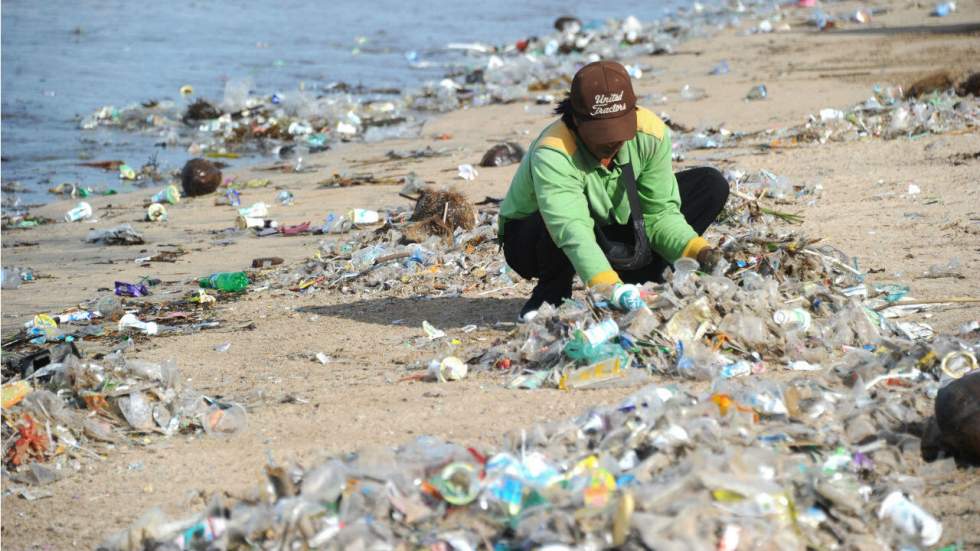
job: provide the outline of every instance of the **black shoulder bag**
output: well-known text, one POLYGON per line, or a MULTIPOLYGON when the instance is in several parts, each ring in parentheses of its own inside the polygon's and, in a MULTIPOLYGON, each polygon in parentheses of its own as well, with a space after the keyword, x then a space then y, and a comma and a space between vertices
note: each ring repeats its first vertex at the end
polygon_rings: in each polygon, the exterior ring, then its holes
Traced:
POLYGON ((649 264, 653 257, 646 231, 633 169, 632 162, 628 162, 622 169, 622 180, 625 186, 630 208, 630 224, 634 233, 634 239, 632 244, 609 240, 601 229, 599 217, 593 212, 595 227, 596 241, 614 269, 618 270, 633 270, 641 268, 649 264))

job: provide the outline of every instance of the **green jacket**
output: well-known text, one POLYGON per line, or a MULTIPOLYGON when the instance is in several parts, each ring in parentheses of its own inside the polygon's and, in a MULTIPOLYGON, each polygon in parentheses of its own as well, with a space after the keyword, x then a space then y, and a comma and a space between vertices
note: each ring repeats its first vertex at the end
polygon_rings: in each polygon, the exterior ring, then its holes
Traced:
POLYGON ((608 169, 597 160, 571 130, 560 120, 548 126, 531 145, 515 175, 500 210, 499 235, 503 237, 506 220, 521 219, 540 211, 551 237, 568 257, 581 279, 590 285, 608 284, 620 281, 596 241, 590 208, 601 220, 602 225, 629 223, 630 209, 624 186, 619 183, 623 165, 632 162, 648 237, 653 251, 671 262, 682 256, 695 256, 707 243, 688 224, 680 211, 680 198, 671 162, 671 143, 667 126, 650 111, 639 107, 637 114, 638 129, 635 137, 624 144, 608 169))

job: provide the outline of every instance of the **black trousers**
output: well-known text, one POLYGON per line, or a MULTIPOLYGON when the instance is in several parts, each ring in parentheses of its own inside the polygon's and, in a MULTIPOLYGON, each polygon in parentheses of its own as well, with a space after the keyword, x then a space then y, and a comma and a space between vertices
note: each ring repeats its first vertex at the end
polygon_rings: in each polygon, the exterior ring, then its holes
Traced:
MULTIPOLYGON (((559 306, 563 299, 570 297, 575 271, 566 255, 555 245, 539 212, 524 219, 508 221, 505 226, 503 247, 506 261, 511 268, 526 279, 538 278, 538 283, 524 310, 535 309, 544 302, 559 306)), ((702 235, 726 205, 729 189, 728 183, 719 171, 710 167, 699 167, 676 173, 681 204, 680 210, 687 221, 698 234, 702 235)), ((617 272, 624 282, 641 284, 650 281, 663 282, 663 271, 669 266, 667 260, 654 253, 654 258, 647 266, 634 270, 617 272)), ((629 243, 635 240, 632 228, 627 225, 612 225, 603 228, 604 233, 612 240, 629 243)))

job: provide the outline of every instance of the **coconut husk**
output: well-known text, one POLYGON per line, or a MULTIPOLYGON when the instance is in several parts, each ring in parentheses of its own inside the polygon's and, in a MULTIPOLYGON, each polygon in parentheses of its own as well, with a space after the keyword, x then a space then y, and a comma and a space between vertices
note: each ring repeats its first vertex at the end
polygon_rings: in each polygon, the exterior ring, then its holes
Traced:
POLYGON ((474 207, 466 199, 464 195, 455 190, 445 191, 422 190, 416 204, 410 221, 419 222, 435 217, 447 225, 453 231, 457 228, 469 230, 475 226, 476 216, 474 207))
POLYGON ((181 176, 183 190, 185 196, 198 196, 213 193, 220 185, 222 181, 222 173, 213 163, 204 159, 199 158, 188 161, 182 169, 181 176))

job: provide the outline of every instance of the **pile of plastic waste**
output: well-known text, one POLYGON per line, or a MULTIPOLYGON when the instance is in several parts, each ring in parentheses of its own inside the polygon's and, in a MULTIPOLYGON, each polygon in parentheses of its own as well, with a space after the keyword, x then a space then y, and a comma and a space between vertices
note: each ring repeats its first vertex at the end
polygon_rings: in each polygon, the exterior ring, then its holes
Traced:
MULTIPOLYGON (((646 307, 627 314, 613 309, 598 292, 548 308, 487 349, 474 351, 468 363, 510 372, 511 387, 593 388, 657 380, 615 406, 594 409, 575 419, 542 424, 504 437, 495 449, 477 449, 423 437, 395 449, 367 450, 312 465, 267 465, 267 482, 250 495, 234 500, 215 499, 207 510, 184 520, 169 521, 156 509, 104 544, 106 549, 139 549, 161 545, 177 548, 366 547, 405 544, 416 547, 522 549, 542 546, 682 548, 833 548, 841 545, 923 548, 941 540, 943 525, 922 506, 928 473, 952 467, 952 459, 923 467, 907 458, 917 451, 938 389, 975 368, 980 339, 974 323, 956 337, 923 338, 922 324, 898 321, 911 310, 903 304, 908 287, 871 283, 847 255, 779 226, 781 215, 764 212, 752 196, 731 199, 727 221, 716 228, 726 261, 712 274, 698 272, 696 263, 680 261, 666 273, 666 283, 643 286, 646 307)), ((365 275, 348 260, 322 258, 307 265, 331 273, 330 282, 349 272, 348 287, 365 275)), ((350 257, 381 244, 394 247, 397 223, 388 223, 381 231, 361 233, 365 246, 350 250, 350 257)), ((442 258, 467 253, 465 229, 430 242, 444 244, 442 258)), ((492 215, 483 211, 475 228, 490 227, 492 215)), ((759 177, 739 175, 733 186, 759 177)))
POLYGON ((474 356, 471 361, 487 368, 508 367, 515 376, 510 385, 516 387, 592 388, 636 383, 634 370, 706 380, 739 378, 777 370, 813 371, 840 357, 846 351, 872 345, 883 338, 923 339, 934 336, 929 325, 900 319, 912 312, 899 304, 909 288, 892 284, 868 284, 846 256, 794 232, 780 233, 750 229, 725 234, 720 243, 729 264, 712 274, 697 273, 697 263, 683 259, 677 263, 664 284, 647 283, 642 290, 648 307, 627 314, 613 310, 601 295, 587 295, 585 302, 572 300, 556 308, 543 308, 535 319, 520 326, 508 340, 474 356))
POLYGON ((920 468, 903 453, 917 449, 922 422, 940 385, 951 379, 939 368, 948 353, 977 354, 979 344, 948 337, 926 344, 884 338, 816 371, 782 381, 715 378, 708 389, 696 392, 683 384, 649 385, 615 406, 593 409, 574 419, 543 424, 506 436, 496 449, 474 449, 423 436, 399 448, 351 454, 314 465, 266 466, 267 481, 249 496, 233 500, 215 499, 207 510, 184 520, 169 521, 156 509, 104 544, 106 549, 352 548, 401 545, 449 549, 521 549, 548 546, 607 548, 627 546, 662 549, 774 547, 784 549, 851 547, 925 548, 941 540, 943 525, 920 505, 930 469, 949 468, 952 460, 920 468))
POLYGON ((471 218, 465 226, 451 220, 444 223, 440 215, 423 219, 413 218, 414 212, 406 208, 387 210, 383 225, 374 229, 358 229, 348 217, 340 216, 329 219, 323 229, 325 236, 316 255, 297 268, 284 270, 278 276, 278 286, 299 291, 312 292, 317 289, 336 289, 353 294, 384 293, 391 296, 453 296, 468 292, 496 289, 525 285, 507 266, 497 248, 497 206, 490 204, 476 209, 468 205, 464 207, 471 218))
POLYGON ((791 143, 825 143, 829 141, 848 141, 871 137, 891 139, 929 134, 939 134, 966 130, 980 125, 980 97, 972 95, 959 96, 954 89, 933 93, 919 97, 905 97, 901 87, 879 86, 873 87, 873 94, 864 102, 845 110, 827 108, 814 115, 804 124, 775 132, 771 137, 775 146, 791 143))
POLYGON ((206 434, 229 434, 244 430, 246 425, 246 411, 241 405, 212 399, 183 384, 174 361, 158 363, 124 357, 121 353, 112 354, 97 362, 80 360, 77 355, 69 353, 56 361, 16 377, 3 385, 3 423, 2 428, 4 477, 17 483, 32 486, 44 485, 66 475, 79 467, 81 459, 99 457, 112 447, 131 439, 153 434, 166 436, 203 430, 206 434))

